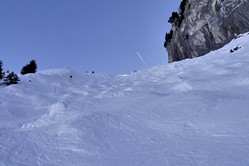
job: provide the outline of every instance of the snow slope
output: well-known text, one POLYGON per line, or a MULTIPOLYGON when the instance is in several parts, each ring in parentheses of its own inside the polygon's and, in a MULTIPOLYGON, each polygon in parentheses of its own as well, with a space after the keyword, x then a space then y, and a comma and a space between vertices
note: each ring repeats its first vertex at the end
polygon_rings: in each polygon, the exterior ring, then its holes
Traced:
POLYGON ((0 166, 64 165, 98 166, 171 166, 175 165, 190 166, 249 166, 249 160, 249 34, 244 34, 223 48, 210 53, 207 56, 156 67, 128 75, 111 76, 103 74, 85 74, 63 69, 43 71, 33 74, 22 76, 20 84, 7 87, 0 86, 0 166), (242 47, 231 54, 230 50, 237 46, 242 47), (70 75, 72 79, 70 84, 70 75))

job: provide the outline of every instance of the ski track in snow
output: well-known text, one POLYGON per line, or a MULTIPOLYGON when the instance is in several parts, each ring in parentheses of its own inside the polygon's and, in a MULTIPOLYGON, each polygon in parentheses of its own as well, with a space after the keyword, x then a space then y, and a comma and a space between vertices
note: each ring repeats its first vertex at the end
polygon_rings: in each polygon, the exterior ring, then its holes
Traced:
POLYGON ((110 76, 105 74, 84 74, 62 69, 42 71, 35 74, 29 74, 21 77, 20 84, 7 87, 0 86, 0 166, 55 165, 66 165, 105 166, 116 165, 149 166, 153 165, 164 166, 180 165, 189 166, 236 166, 245 166, 249 165, 249 82, 249 34, 244 34, 221 49, 214 51, 203 57, 193 59, 155 67, 147 70, 135 72, 131 75, 110 76), (233 53, 228 52, 238 45, 242 48, 233 53), (69 78, 73 75, 71 82, 69 78), (31 84, 28 80, 32 80, 31 84))

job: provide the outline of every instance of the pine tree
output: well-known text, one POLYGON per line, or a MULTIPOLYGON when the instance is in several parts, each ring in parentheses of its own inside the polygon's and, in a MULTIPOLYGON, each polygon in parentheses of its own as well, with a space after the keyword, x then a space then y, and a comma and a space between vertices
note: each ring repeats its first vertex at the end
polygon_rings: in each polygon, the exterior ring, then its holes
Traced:
POLYGON ((28 64, 22 68, 21 73, 23 75, 30 73, 36 73, 37 67, 36 61, 35 60, 31 60, 29 64, 28 64))
POLYGON ((179 14, 176 12, 172 12, 172 14, 168 21, 168 22, 172 24, 174 21, 179 19, 179 14))
POLYGON ((2 69, 3 63, 0 59, 0 80, 3 79, 4 75, 3 68, 2 69))
POLYGON ((18 84, 18 83, 20 80, 18 76, 13 72, 9 73, 8 73, 6 77, 4 77, 3 82, 4 80, 4 84, 6 84, 8 86, 12 84, 18 84))
POLYGON ((188 0, 182 0, 180 4, 179 11, 180 15, 184 15, 183 14, 185 10, 185 7, 188 2, 188 0))

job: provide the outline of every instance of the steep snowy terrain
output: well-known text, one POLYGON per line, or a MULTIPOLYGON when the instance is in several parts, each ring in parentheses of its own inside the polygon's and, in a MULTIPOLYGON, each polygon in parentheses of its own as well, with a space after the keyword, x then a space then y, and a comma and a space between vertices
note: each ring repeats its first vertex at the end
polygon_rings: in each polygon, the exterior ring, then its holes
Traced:
POLYGON ((66 70, 50 70, 22 76, 20 84, 7 87, 0 86, 0 166, 64 165, 99 166, 180 166, 249 166, 249 34, 245 34, 221 49, 210 53, 206 56, 198 58, 156 67, 128 75, 111 76, 103 74, 87 74, 66 70), (234 52, 229 51, 237 46, 241 48, 234 52))

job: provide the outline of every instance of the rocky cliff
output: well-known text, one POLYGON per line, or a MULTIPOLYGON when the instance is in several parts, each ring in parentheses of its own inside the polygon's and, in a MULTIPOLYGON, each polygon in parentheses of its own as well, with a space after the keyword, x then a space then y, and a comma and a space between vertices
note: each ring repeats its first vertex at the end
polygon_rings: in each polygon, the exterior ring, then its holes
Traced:
POLYGON ((169 58, 169 62, 177 61, 185 59, 190 58, 201 56, 213 50, 215 50, 223 46, 229 42, 239 34, 244 33, 249 31, 249 0, 183 0, 181 3, 179 12, 173 12, 171 18, 170 16, 169 22, 172 23, 172 30, 166 34, 165 41, 164 45, 168 52, 169 58))

